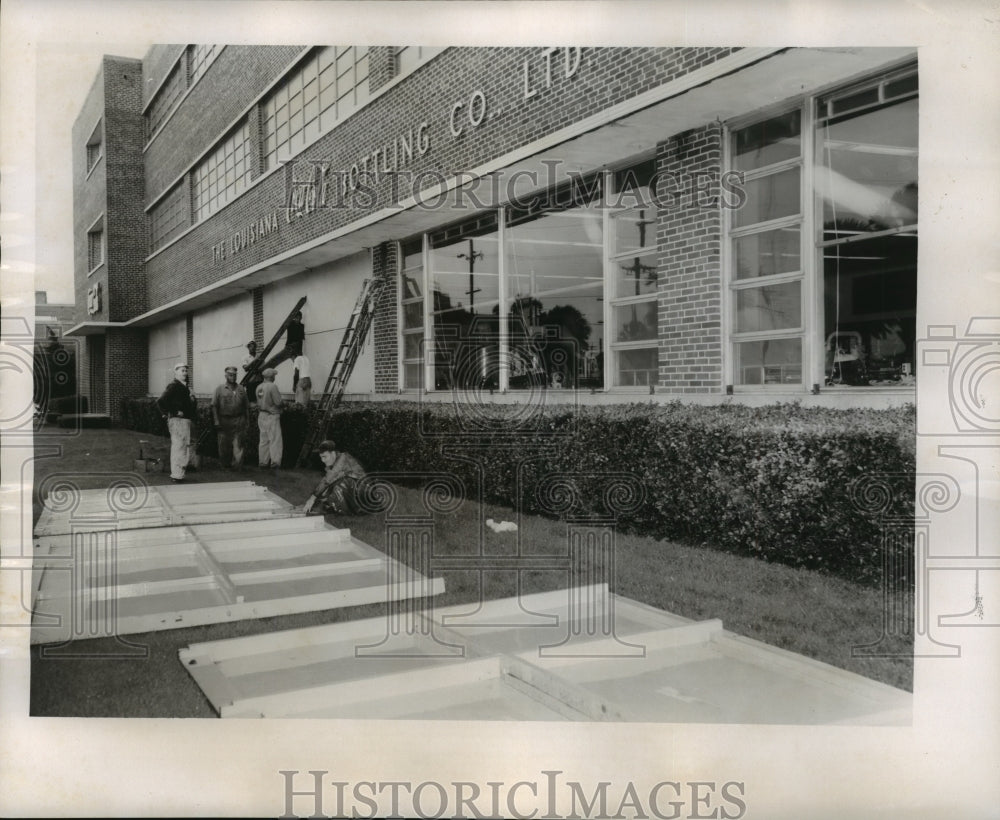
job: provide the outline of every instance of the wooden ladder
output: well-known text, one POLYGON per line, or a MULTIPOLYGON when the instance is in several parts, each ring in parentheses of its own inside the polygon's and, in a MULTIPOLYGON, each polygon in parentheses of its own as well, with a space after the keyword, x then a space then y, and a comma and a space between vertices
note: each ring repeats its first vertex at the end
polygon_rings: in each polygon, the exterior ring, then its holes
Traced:
POLYGON ((298 458, 298 465, 303 466, 307 464, 310 455, 324 438, 327 425, 334 411, 341 402, 345 389, 364 344, 372 322, 378 299, 386 283, 386 276, 377 274, 365 279, 344 333, 325 386, 314 413, 310 417, 309 427, 298 458))
MULTIPOLYGON (((300 310, 307 300, 307 296, 303 296, 296 303, 283 322, 267 344, 259 353, 240 381, 241 385, 246 386, 254 377, 258 377, 269 354, 291 323, 292 317, 300 310)), ((251 401, 255 401, 255 397, 249 397, 251 401)))

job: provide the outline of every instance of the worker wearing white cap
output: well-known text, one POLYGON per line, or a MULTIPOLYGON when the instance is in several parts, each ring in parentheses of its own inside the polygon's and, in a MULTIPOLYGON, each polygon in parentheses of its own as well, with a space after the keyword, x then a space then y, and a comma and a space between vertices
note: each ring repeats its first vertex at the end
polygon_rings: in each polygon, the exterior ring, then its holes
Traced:
POLYGON ((191 431, 193 422, 197 414, 196 402, 187 385, 188 366, 184 363, 179 363, 174 366, 174 378, 157 401, 157 407, 166 420, 171 440, 170 460, 171 464, 171 479, 176 483, 184 481, 191 454, 191 431))
POLYGON ((275 383, 276 372, 275 368, 265 368, 261 374, 265 380, 257 387, 258 427, 260 432, 259 447, 259 466, 263 468, 271 467, 276 469, 280 468, 283 451, 283 443, 280 422, 282 407, 282 396, 275 383))

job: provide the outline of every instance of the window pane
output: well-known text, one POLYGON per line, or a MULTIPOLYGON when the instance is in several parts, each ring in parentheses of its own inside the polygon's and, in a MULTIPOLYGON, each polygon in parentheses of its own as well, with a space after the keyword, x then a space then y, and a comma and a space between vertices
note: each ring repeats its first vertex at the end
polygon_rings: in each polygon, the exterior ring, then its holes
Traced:
POLYGON ((423 346, 423 333, 408 333, 403 336, 403 355, 404 359, 416 359, 421 358, 423 346))
POLYGON ((798 167, 746 182, 744 188, 746 199, 742 207, 734 211, 735 227, 742 227, 774 219, 798 214, 800 209, 800 173, 798 167))
POLYGON ((658 352, 656 348, 624 350, 617 352, 617 367, 615 377, 616 386, 643 386, 657 383, 658 371, 658 352))
POLYGON ((621 297, 656 294, 658 281, 657 258, 655 253, 628 259, 619 259, 612 264, 616 270, 615 277, 614 296, 621 297))
POLYGON ((801 349, 801 339, 774 339, 735 344, 736 366, 736 383, 742 385, 767 385, 802 384, 801 349))
POLYGON ((827 248, 824 253, 825 366, 827 383, 863 386, 872 383, 907 383, 911 381, 915 359, 917 266, 917 237, 913 234, 894 234, 827 248))
POLYGON ((402 278, 402 295, 404 299, 418 297, 422 295, 421 274, 417 272, 412 275, 404 274, 402 278))
POLYGON ((801 323, 800 281, 783 284, 736 290, 737 304, 736 332, 755 332, 799 327, 801 323))
MULTIPOLYGON (((604 382, 599 369, 588 365, 600 350, 603 342, 603 235, 601 215, 597 208, 586 207, 542 214, 508 228, 507 293, 511 296, 508 323, 512 356, 522 351, 524 358, 539 357, 538 371, 532 376, 551 386, 554 378, 564 386, 600 387, 604 382)), ((511 388, 522 386, 511 380, 511 388)))
POLYGON ((423 300, 409 303, 403 305, 403 325, 406 329, 421 327, 423 322, 423 300))
POLYGON ((431 251, 430 259, 433 294, 432 317, 435 350, 434 365, 434 389, 450 389, 456 387, 499 387, 499 335, 499 280, 498 235, 495 229, 484 228, 479 235, 441 244, 431 251))
POLYGON ((657 218, 655 210, 650 208, 633 208, 615 217, 614 221, 615 229, 615 252, 619 254, 635 250, 653 248, 656 244, 656 226, 657 218))
POLYGON ((737 279, 747 279, 800 270, 800 230, 798 225, 741 237, 734 241, 735 275, 737 279))
POLYGON ((655 301, 641 303, 616 307, 614 311, 616 334, 615 341, 624 342, 656 339, 658 330, 657 325, 657 305, 655 301))
POLYGON ((749 170, 762 167, 776 162, 797 158, 801 152, 801 111, 795 110, 739 130, 734 133, 734 146, 733 167, 739 170, 749 170))
POLYGON ((828 240, 915 224, 917 220, 918 112, 918 100, 914 98, 891 106, 865 112, 836 123, 821 126, 821 168, 817 169, 817 186, 823 198, 823 237, 828 240))
POLYGON ((404 364, 404 388, 413 389, 417 389, 423 387, 423 362, 418 363, 408 363, 404 364))

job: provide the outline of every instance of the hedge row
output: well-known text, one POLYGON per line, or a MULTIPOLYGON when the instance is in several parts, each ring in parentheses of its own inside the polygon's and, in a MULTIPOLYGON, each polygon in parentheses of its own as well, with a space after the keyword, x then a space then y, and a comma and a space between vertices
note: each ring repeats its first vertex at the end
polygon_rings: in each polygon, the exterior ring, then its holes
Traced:
MULTIPOLYGON (((121 425, 128 429, 163 437, 169 437, 166 422, 155 405, 155 400, 151 398, 130 399, 126 398, 121 401, 121 425)), ((281 417, 281 424, 284 443, 282 466, 286 468, 294 467, 305 436, 307 417, 303 407, 294 405, 286 408, 281 417)), ((213 432, 210 402, 206 399, 198 399, 198 416, 192 429, 192 441, 197 444, 197 453, 212 458, 218 458, 217 439, 213 432)), ((246 460, 248 464, 257 464, 259 432, 256 406, 251 406, 250 421, 247 435, 246 460)))
MULTIPOLYGON (((913 516, 915 415, 913 406, 889 410, 804 408, 794 403, 755 408, 735 404, 707 407, 675 403, 576 408, 560 406, 531 410, 524 405, 476 407, 390 402, 346 405, 335 413, 327 432, 370 470, 412 474, 447 473, 463 484, 467 495, 532 513, 560 516, 616 515, 623 530, 665 539, 700 544, 796 566, 824 570, 856 581, 875 582, 881 578, 881 518, 913 516)), ((289 441, 301 442, 306 418, 300 407, 284 414, 281 424, 289 441)), ((153 421, 166 433, 158 414, 153 421)))

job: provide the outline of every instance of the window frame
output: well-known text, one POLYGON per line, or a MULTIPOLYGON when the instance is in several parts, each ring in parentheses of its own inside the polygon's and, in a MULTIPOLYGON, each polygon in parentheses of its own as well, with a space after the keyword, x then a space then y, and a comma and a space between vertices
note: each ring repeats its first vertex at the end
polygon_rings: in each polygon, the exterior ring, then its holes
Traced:
MULTIPOLYGON (((908 59, 904 64, 891 67, 859 80, 818 90, 803 97, 754 112, 725 122, 722 168, 735 172, 733 157, 735 133, 740 129, 796 109, 801 111, 800 145, 800 270, 769 275, 763 284, 802 281, 802 324, 800 328, 777 331, 741 332, 736 331, 736 308, 738 291, 761 285, 762 276, 739 281, 736 276, 735 241, 743 237, 794 224, 797 218, 790 216, 736 228, 731 214, 723 220, 722 266, 725 272, 723 294, 723 342, 725 382, 734 393, 758 393, 772 391, 818 392, 822 388, 834 392, 850 392, 858 388, 845 385, 826 385, 824 262, 823 255, 830 247, 851 244, 879 236, 913 233, 919 242, 919 214, 916 223, 855 237, 826 240, 823 235, 823 197, 816 179, 826 165, 819 167, 823 117, 819 116, 820 106, 877 87, 879 91, 879 102, 837 112, 834 118, 855 116, 864 111, 919 97, 919 86, 887 99, 883 98, 882 89, 891 83, 918 75, 918 64, 908 59), (762 339, 802 338, 802 384, 738 384, 736 345, 741 342, 762 339)), ((747 182, 794 163, 788 159, 744 172, 747 182)), ((867 385, 866 390, 883 391, 901 388, 894 385, 867 385)))
POLYGON ((262 174, 270 172, 298 154, 317 139, 328 133, 370 101, 370 71, 371 49, 366 45, 314 47, 308 50, 273 88, 268 90, 259 102, 260 120, 259 152, 262 174), (346 57, 347 68, 341 72, 341 60, 346 57), (293 129, 292 124, 296 115, 301 122, 293 129), (342 77, 351 77, 342 88, 342 77), (363 64, 365 73, 358 78, 363 64), (305 94, 311 85, 308 99, 305 94))
POLYGON ((85 177, 88 178, 104 156, 104 118, 100 117, 85 145, 85 160, 86 166, 85 177))
MULTIPOLYGON (((558 205, 564 184, 541 192, 533 199, 536 203, 530 210, 518 215, 508 206, 483 210, 450 224, 401 240, 398 244, 399 265, 397 341, 398 389, 402 391, 417 390, 430 393, 445 393, 454 388, 435 388, 435 345, 433 331, 433 273, 431 259, 432 236, 437 235, 442 247, 461 238, 466 231, 477 232, 476 222, 485 226, 485 220, 495 219, 498 249, 499 303, 503 310, 499 313, 497 339, 500 364, 497 389, 501 394, 530 392, 530 387, 510 388, 511 343, 509 329, 510 278, 507 258, 512 240, 508 232, 512 223, 521 224, 567 208, 558 205), (418 387, 405 385, 405 365, 417 363, 415 359, 405 357, 404 336, 415 334, 416 330, 404 331, 404 304, 415 303, 417 299, 403 299, 404 246, 419 240, 422 244, 423 360, 423 379, 418 387), (538 200, 557 203, 551 206, 537 205, 538 200)), ((618 191, 614 189, 616 172, 655 159, 655 153, 650 152, 647 156, 570 181, 573 188, 582 180, 583 192, 590 192, 597 183, 599 192, 591 204, 599 214, 602 233, 601 254, 601 343, 597 349, 603 360, 602 385, 591 392, 625 394, 648 391, 650 387, 658 387, 660 358, 659 281, 654 292, 634 296, 612 297, 620 260, 637 256, 654 260, 658 269, 660 260, 660 242, 658 234, 660 209, 653 196, 647 205, 653 212, 654 237, 648 248, 638 254, 633 249, 612 255, 614 218, 633 209, 632 205, 611 204, 618 191), (608 338, 615 308, 635 304, 655 304, 657 330, 655 338, 624 342, 613 342, 608 338), (656 372, 650 384, 616 384, 618 352, 631 350, 654 350, 657 362, 656 372)))
POLYGON ((223 136, 197 165, 191 169, 191 225, 196 225, 209 218, 236 199, 249 188, 253 181, 253 157, 254 143, 252 137, 249 117, 245 117, 223 136), (242 171, 237 174, 236 165, 242 165, 242 171), (235 155, 241 152, 243 156, 237 160, 235 155), (232 180, 226 179, 232 171, 232 180))
POLYGON ((107 243, 104 214, 102 213, 88 228, 86 232, 87 242, 87 278, 91 276, 107 263, 107 243), (94 263, 93 242, 93 237, 97 237, 99 259, 94 263))
POLYGON ((723 321, 722 345, 724 382, 735 392, 804 392, 811 379, 811 360, 808 324, 813 310, 812 286, 808 272, 809 264, 812 208, 810 181, 811 143, 807 129, 812 127, 806 99, 799 99, 765 108, 729 121, 724 126, 722 167, 728 172, 743 173, 741 185, 775 176, 794 168, 799 172, 799 212, 735 227, 735 209, 723 214, 720 261, 724 272, 721 302, 723 321), (779 160, 748 170, 735 169, 734 144, 736 131, 799 110, 799 153, 797 157, 779 160), (735 244, 738 239, 798 225, 799 235, 799 265, 797 270, 740 279, 736 277, 735 244), (739 292, 799 282, 799 326, 759 331, 737 331, 739 292), (741 384, 738 377, 736 345, 743 343, 796 340, 800 343, 800 382, 765 384, 763 363, 761 384, 741 384))

